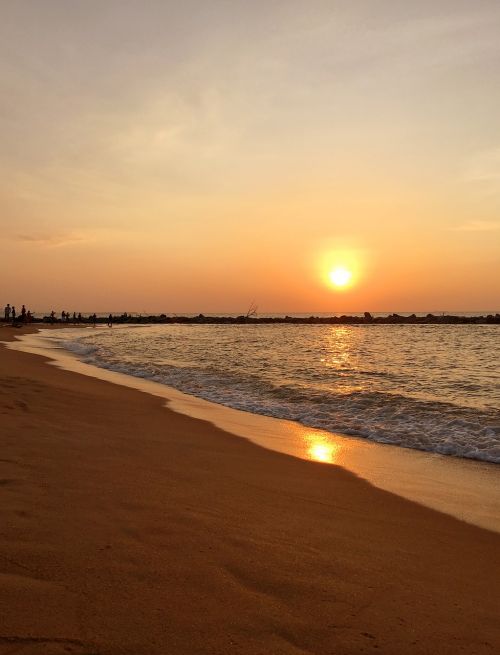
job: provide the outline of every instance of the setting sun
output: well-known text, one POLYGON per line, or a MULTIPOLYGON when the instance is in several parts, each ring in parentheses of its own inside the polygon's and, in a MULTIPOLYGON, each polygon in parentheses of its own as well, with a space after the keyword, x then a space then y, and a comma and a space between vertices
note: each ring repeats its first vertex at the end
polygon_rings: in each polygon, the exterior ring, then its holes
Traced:
POLYGON ((367 264, 369 257, 369 253, 358 247, 339 246, 332 248, 326 243, 313 254, 314 265, 318 276, 322 281, 325 289, 330 291, 344 292, 358 286, 363 278, 366 274, 367 264))
POLYGON ((345 287, 351 282, 352 276, 352 272, 342 267, 337 267, 329 273, 330 282, 337 287, 345 287))

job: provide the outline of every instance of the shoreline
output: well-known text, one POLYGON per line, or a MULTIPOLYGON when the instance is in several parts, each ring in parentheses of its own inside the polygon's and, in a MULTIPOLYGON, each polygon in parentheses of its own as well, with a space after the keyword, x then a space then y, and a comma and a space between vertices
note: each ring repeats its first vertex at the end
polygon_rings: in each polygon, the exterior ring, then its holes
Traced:
MULTIPOLYGON (((324 431, 291 421, 238 410, 193 396, 163 384, 85 363, 75 354, 53 345, 48 339, 43 345, 43 329, 34 328, 22 338, 10 343, 9 348, 40 355, 49 359, 51 364, 63 369, 137 390, 163 399, 166 407, 189 417, 204 420, 232 435, 246 439, 263 448, 297 457, 304 460, 339 466, 380 488, 472 524, 500 533, 500 468, 497 464, 471 459, 461 458, 371 441, 365 438, 324 431)), ((50 329, 64 329, 62 325, 50 329)), ((74 326, 69 329, 85 329, 74 326)))
MULTIPOLYGON (((142 325, 147 324, 183 324, 246 325, 267 325, 278 324, 301 325, 460 325, 500 325, 500 313, 481 314, 472 312, 463 314, 441 313, 379 313, 362 312, 353 315, 339 314, 329 316, 309 315, 284 315, 258 316, 252 313, 244 315, 206 315, 201 313, 197 315, 161 314, 140 315, 124 313, 115 315, 111 313, 112 322, 116 324, 142 325)), ((79 318, 69 318, 65 321, 48 316, 31 318, 29 325, 60 326, 58 327, 82 326, 108 323, 109 318, 107 314, 90 315, 79 318)), ((18 327, 26 324, 19 322, 14 325, 18 327)))
POLYGON ((314 653, 355 655, 365 652, 425 654, 493 653, 500 644, 499 610, 500 536, 407 500, 373 486, 339 466, 327 466, 268 450, 233 436, 206 422, 165 409, 163 398, 47 365, 47 359, 1 346, 0 373, 3 432, 1 461, 2 527, 0 538, 0 653, 18 648, 29 654, 71 652, 79 655, 236 653, 245 655, 314 653))

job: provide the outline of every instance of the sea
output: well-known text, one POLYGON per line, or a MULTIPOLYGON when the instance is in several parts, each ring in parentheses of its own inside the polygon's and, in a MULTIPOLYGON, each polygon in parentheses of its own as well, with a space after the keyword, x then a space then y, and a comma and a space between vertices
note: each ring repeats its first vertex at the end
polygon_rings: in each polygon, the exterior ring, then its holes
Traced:
POLYGON ((159 325, 103 327, 44 332, 59 347, 70 351, 87 364, 156 382, 208 401, 247 412, 284 419, 329 432, 454 457, 500 463, 500 334, 498 325, 300 325, 280 324, 242 325, 167 324, 159 325))

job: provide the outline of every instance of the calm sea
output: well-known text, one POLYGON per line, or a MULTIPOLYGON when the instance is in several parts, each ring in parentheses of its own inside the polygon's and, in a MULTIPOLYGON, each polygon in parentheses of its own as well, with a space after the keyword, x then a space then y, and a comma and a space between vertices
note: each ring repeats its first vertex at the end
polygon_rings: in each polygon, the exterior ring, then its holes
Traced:
POLYGON ((101 367, 156 381, 193 395, 237 409, 291 420, 337 433, 360 436, 370 440, 439 453, 500 463, 500 332, 496 325, 389 325, 367 326, 277 325, 168 325, 88 330, 71 339, 55 332, 50 336, 86 362, 101 367))

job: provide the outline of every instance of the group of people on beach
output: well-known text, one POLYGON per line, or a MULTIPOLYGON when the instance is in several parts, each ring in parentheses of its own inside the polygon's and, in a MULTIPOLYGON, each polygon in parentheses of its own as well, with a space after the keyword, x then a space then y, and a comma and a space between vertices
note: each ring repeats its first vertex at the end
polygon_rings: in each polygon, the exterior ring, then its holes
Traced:
MULTIPOLYGON (((43 320, 48 320, 51 324, 55 324, 56 322, 77 324, 84 323, 90 323, 95 327, 97 323, 97 313, 90 314, 88 317, 83 317, 81 313, 73 312, 72 315, 64 310, 61 313, 60 319, 57 318, 56 312, 52 310, 49 315, 43 320)), ((12 325, 27 324, 32 322, 34 318, 33 313, 28 308, 28 311, 23 303, 21 311, 18 315, 15 305, 7 304, 4 309, 4 322, 12 323, 12 325)), ((108 327, 112 327, 114 319, 111 313, 107 320, 108 327)))
MULTIPOLYGON (((71 323, 75 324, 86 323, 92 323, 95 328, 97 321, 97 314, 95 313, 89 315, 88 318, 84 318, 81 313, 76 314, 74 311, 71 317, 70 313, 63 310, 61 313, 61 323, 71 323)), ((50 322, 53 323, 57 322, 56 314, 54 311, 51 311, 50 316, 50 322)), ((109 315, 107 323, 109 327, 112 327, 113 321, 113 317, 110 313, 109 315)))
POLYGON ((12 322, 14 325, 16 322, 29 323, 33 320, 33 315, 31 311, 26 309, 25 305, 23 304, 19 316, 17 313, 15 306, 8 303, 7 304, 4 309, 4 322, 12 322))
MULTIPOLYGON (((76 314, 74 311, 71 318, 70 313, 63 310, 61 313, 61 322, 70 323, 68 322, 77 323, 82 323, 84 319, 83 318, 81 313, 76 314)), ((50 322, 55 324, 56 320, 56 313, 52 310, 50 314, 50 322)), ((88 317, 92 319, 94 315, 88 317)))

